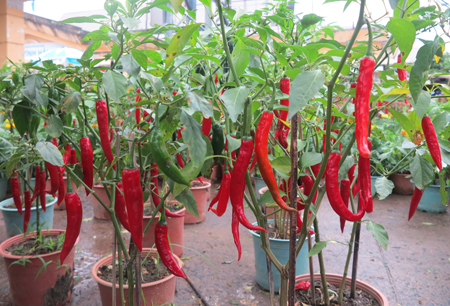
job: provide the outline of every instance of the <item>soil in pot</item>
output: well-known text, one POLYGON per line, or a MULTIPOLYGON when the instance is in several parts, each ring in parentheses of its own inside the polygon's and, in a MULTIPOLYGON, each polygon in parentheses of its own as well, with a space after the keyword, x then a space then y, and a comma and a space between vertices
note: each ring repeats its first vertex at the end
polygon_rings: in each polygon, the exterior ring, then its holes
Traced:
MULTIPOLYGON (((165 206, 169 211, 173 212, 177 212, 181 210, 184 206, 180 203, 176 201, 168 201, 170 202, 166 202, 165 206)), ((153 205, 145 205, 144 208, 144 216, 152 216, 155 209, 155 206, 153 205)))
MULTIPOLYGON (((361 290, 356 289, 356 295, 355 299, 350 299, 350 286, 346 286, 344 290, 343 306, 364 305, 381 306, 376 299, 365 292, 361 290)), ((312 298, 310 292, 313 286, 311 286, 310 290, 304 291, 300 290, 296 292, 296 304, 300 305, 304 304, 314 306, 325 305, 323 298, 322 281, 315 281, 314 284, 315 292, 316 304, 312 304, 312 298)), ((330 305, 338 305, 338 296, 330 291, 338 293, 340 288, 332 284, 328 283, 329 295, 330 301, 330 305)))
POLYGON ((28 256, 43 255, 62 250, 65 235, 63 233, 57 236, 43 236, 43 246, 36 248, 36 238, 31 238, 31 239, 14 244, 5 250, 15 256, 28 256))

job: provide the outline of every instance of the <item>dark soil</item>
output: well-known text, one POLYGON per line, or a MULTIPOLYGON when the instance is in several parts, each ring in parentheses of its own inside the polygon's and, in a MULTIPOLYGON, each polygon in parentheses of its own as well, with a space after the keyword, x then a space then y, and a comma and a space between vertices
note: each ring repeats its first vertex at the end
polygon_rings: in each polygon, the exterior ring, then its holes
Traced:
MULTIPOLYGON (((323 300, 323 294, 322 285, 321 281, 314 281, 316 304, 313 305, 311 301, 312 299, 310 292, 312 290, 304 291, 296 291, 296 302, 295 306, 300 305, 305 305, 318 306, 325 305, 325 302, 323 300)), ((344 290, 344 295, 343 302, 342 306, 352 306, 361 305, 380 306, 376 299, 371 296, 360 290, 356 290, 356 299, 350 299, 350 288, 348 285, 344 290)), ((330 305, 338 305, 338 296, 339 288, 331 284, 328 284, 328 289, 330 301, 330 305)))
POLYGON ((205 186, 205 185, 197 181, 191 183, 191 187, 200 187, 205 186))
MULTIPOLYGON (((180 203, 173 204, 165 202, 167 203, 165 205, 167 209, 172 212, 176 212, 180 211, 183 207, 184 206, 180 203)), ((148 205, 144 206, 144 216, 152 216, 155 209, 155 207, 152 203, 152 205, 148 205)))
MULTIPOLYGON (((142 267, 141 265, 143 280, 142 278, 142 283, 149 283, 157 281, 171 275, 170 273, 161 261, 159 263, 157 267, 156 262, 156 258, 148 256, 147 258, 142 258, 142 267)), ((97 272, 98 277, 102 279, 107 282, 112 283, 112 265, 103 265, 97 272)), ((127 271, 125 268, 123 277, 124 279, 124 284, 127 284, 127 271)), ((118 267, 117 265, 116 274, 116 283, 119 284, 119 276, 118 267)), ((124 261, 123 263, 125 266, 126 264, 124 261)))
MULTIPOLYGON (((278 239, 289 239, 289 235, 290 231, 288 226, 287 229, 284 233, 283 231, 283 237, 281 236, 279 228, 274 225, 276 224, 271 223, 267 223, 268 228, 268 232, 269 238, 278 239)), ((256 233, 259 234, 259 232, 256 233)), ((288 222, 287 224, 289 224, 288 222)))
POLYGON ((55 286, 47 290, 44 296, 44 301, 43 305, 46 306, 60 305, 68 298, 69 294, 72 290, 74 285, 72 271, 70 268, 66 270, 66 274, 57 279, 55 286))
POLYGON ((51 253, 58 251, 62 249, 63 238, 64 234, 61 234, 57 236, 43 236, 42 244, 37 245, 37 238, 32 238, 23 242, 18 243, 13 245, 5 250, 13 255, 20 256, 24 256, 43 255, 51 253), (57 242, 61 242, 60 246, 57 242))

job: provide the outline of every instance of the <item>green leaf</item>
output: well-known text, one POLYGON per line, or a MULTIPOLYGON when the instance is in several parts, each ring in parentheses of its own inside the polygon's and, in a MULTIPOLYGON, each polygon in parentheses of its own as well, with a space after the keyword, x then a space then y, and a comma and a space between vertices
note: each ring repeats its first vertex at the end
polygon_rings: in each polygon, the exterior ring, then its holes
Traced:
POLYGON ((53 138, 57 138, 58 137, 62 134, 64 126, 62 121, 59 117, 54 115, 50 115, 46 122, 47 122, 47 124, 45 128, 46 133, 53 138))
POLYGON ((24 106, 29 107, 29 103, 24 101, 21 102, 14 106, 12 113, 13 120, 17 130, 22 137, 29 130, 31 118, 31 110, 27 108, 22 107, 20 106, 24 106))
POLYGON ((376 192, 378 193, 380 201, 384 199, 391 194, 394 187, 395 187, 393 182, 389 180, 385 177, 380 177, 382 178, 377 178, 375 182, 376 192))
POLYGON ((417 117, 421 120, 427 112, 427 110, 431 102, 431 96, 429 92, 425 91, 422 90, 416 103, 413 99, 411 103, 416 113, 417 117))
POLYGON ((213 116, 213 111, 212 104, 207 101, 203 96, 201 92, 189 92, 186 94, 187 102, 188 100, 188 105, 192 111, 191 116, 195 111, 200 111, 203 115, 203 116, 208 118, 213 116))
POLYGON ((305 14, 301 20, 301 22, 302 28, 305 29, 319 22, 325 18, 320 17, 315 14, 307 14, 306 16, 305 14))
POLYGON ((139 73, 141 68, 138 62, 133 58, 132 54, 128 54, 124 56, 123 56, 121 60, 123 67, 123 68, 129 75, 134 76, 136 77, 139 73))
POLYGON ((272 168, 276 170, 284 179, 288 180, 290 174, 291 168, 291 162, 289 157, 287 156, 280 156, 282 157, 278 157, 271 161, 271 164, 272 168))
POLYGON ((180 55, 184 47, 190 39, 193 34, 199 27, 202 23, 196 23, 187 26, 178 31, 173 37, 166 51, 166 61, 165 68, 167 69, 174 60, 176 56, 180 55))
POLYGON ((120 18, 126 27, 130 30, 134 29, 135 28, 140 25, 140 23, 139 19, 130 17, 124 17, 121 15, 120 14, 120 18))
POLYGON ((89 60, 94 54, 95 50, 96 50, 101 46, 102 42, 103 41, 97 40, 99 41, 93 41, 85 51, 82 56, 81 59, 84 60, 89 60))
POLYGON ((235 151, 237 149, 241 146, 241 140, 234 138, 229 135, 227 135, 226 138, 227 138, 228 146, 228 150, 231 152, 235 151))
POLYGON ((184 0, 170 0, 170 4, 171 3, 173 8, 176 13, 178 13, 182 4, 184 0))
POLYGON ((228 111, 230 118, 232 122, 236 122, 239 115, 243 113, 244 109, 245 101, 250 91, 250 90, 243 86, 227 90, 221 97, 228 111))
POLYGON ((147 55, 143 52, 139 50, 135 49, 132 49, 131 53, 133 57, 140 66, 145 70, 147 69, 148 65, 148 59, 147 55))
POLYGON ((45 161, 48 162, 53 165, 63 167, 64 165, 63 159, 61 154, 57 147, 52 143, 48 142, 38 142, 35 147, 35 148, 40 154, 45 161))
POLYGON ((412 49, 416 36, 416 31, 415 27, 413 23, 405 19, 398 18, 392 17, 386 26, 390 33, 392 33, 399 48, 402 53, 402 58, 407 58, 412 49))
POLYGON ((408 134, 409 138, 409 139, 413 139, 413 134, 414 126, 408 118, 403 114, 394 109, 390 108, 389 107, 389 111, 400 124, 407 134, 408 134))
POLYGON ((367 226, 367 230, 371 232, 376 241, 386 250, 389 242, 389 237, 387 232, 383 226, 379 224, 375 223, 371 221, 368 221, 367 226))
POLYGON ((411 162, 410 167, 410 171, 412 175, 415 186, 419 189, 422 190, 429 184, 433 182, 435 177, 433 166, 430 162, 423 157, 418 154, 417 153, 411 162))
MULTIPOLYGON (((418 15, 416 14, 412 14, 413 11, 420 7, 420 1, 412 0, 407 0, 406 8, 407 7, 408 8, 405 13, 404 16, 405 19, 412 20, 417 19, 418 15)), ((400 17, 401 9, 401 7, 403 3, 405 0, 403 0, 401 4, 394 9, 394 16, 396 17, 400 17)))
POLYGON ((301 110, 312 97, 317 94, 322 87, 325 81, 325 77, 321 71, 317 70, 313 71, 304 72, 298 75, 292 83, 291 87, 290 96, 290 100, 289 111, 288 115, 287 120, 291 119, 294 114, 301 110))
POLYGON ((234 65, 236 72, 237 75, 240 76, 243 74, 249 63, 250 59, 250 54, 247 50, 247 48, 245 44, 239 39, 238 39, 233 52, 231 55, 232 61, 234 65))
POLYGON ((143 78, 148 80, 150 84, 153 88, 155 91, 155 92, 159 94, 163 86, 163 82, 162 79, 151 74, 150 73, 142 72, 141 74, 143 78))
MULTIPOLYGON (((272 196, 270 191, 268 189, 260 198, 257 205, 262 206, 260 205, 275 203, 275 202, 272 196)), ((260 190, 256 191, 259 192, 259 191, 260 190)))
POLYGON ((444 171, 443 171, 439 173, 440 188, 440 192, 441 200, 444 205, 447 205, 448 195, 445 179, 445 175, 444 171))
POLYGON ((303 154, 301 160, 301 165, 302 169, 304 169, 317 164, 321 162, 322 160, 322 154, 314 152, 307 152, 303 154))
POLYGON ((58 22, 63 23, 90 23, 97 22, 91 18, 93 17, 87 16, 82 16, 78 17, 75 17, 69 18, 58 22))
POLYGON ((184 111, 182 111, 181 116, 181 120, 182 124, 186 127, 182 132, 183 140, 188 145, 189 151, 189 156, 195 167, 196 168, 201 168, 207 151, 205 142, 202 138, 202 128, 195 119, 184 111))
POLYGON ((412 20, 413 25, 414 24, 416 31, 426 28, 426 27, 434 25, 436 22, 432 20, 416 19, 417 20, 412 20))
MULTIPOLYGON (((200 216, 198 210, 196 201, 194 196, 191 190, 185 186, 186 188, 180 193, 175 197, 176 200, 185 206, 186 210, 193 215, 200 218, 200 216)), ((172 182, 174 181, 169 180, 169 186, 174 183, 172 182)), ((177 184, 175 183, 175 185, 179 185, 177 184)))
POLYGON ((108 70, 108 71, 104 73, 102 78, 103 80, 102 84, 105 89, 106 92, 110 98, 117 101, 123 96, 127 93, 127 79, 121 74, 114 71, 108 70))
POLYGON ((80 105, 81 99, 81 94, 78 92, 72 92, 66 96, 63 101, 63 103, 61 109, 64 113, 69 114, 77 110, 79 103, 80 105))
POLYGON ((319 254, 326 246, 327 245, 327 241, 319 241, 314 244, 309 253, 307 256, 307 258, 308 258, 315 255, 319 254))
POLYGON ((393 10, 396 8, 400 0, 389 0, 390 5, 393 10))
POLYGON ((212 145, 208 137, 202 134, 202 138, 203 140, 206 144, 206 154, 205 158, 201 172, 203 177, 210 178, 211 176, 212 170, 212 166, 214 162, 214 158, 210 158, 206 159, 208 157, 214 155, 214 153, 212 145))
POLYGON ((443 112, 435 117, 432 122, 435 128, 435 130, 437 134, 441 131, 442 131, 445 126, 446 126, 448 121, 448 117, 447 113, 443 112))

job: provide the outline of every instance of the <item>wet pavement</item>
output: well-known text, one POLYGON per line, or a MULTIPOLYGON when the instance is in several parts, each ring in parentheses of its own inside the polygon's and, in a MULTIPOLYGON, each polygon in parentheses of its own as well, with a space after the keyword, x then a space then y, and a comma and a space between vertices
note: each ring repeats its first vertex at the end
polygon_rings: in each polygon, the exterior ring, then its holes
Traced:
MULTIPOLYGON (((389 235, 390 241, 387 252, 383 250, 374 239, 364 223, 362 227, 358 271, 358 278, 374 286, 388 298, 390 305, 450 305, 450 213, 434 214, 417 211, 411 222, 407 222, 410 196, 392 195, 383 201, 375 200, 373 213, 363 218, 384 225, 389 235)), ((185 225, 184 244, 186 248, 182 257, 186 272, 197 289, 211 305, 270 305, 269 294, 259 288, 255 280, 254 254, 252 236, 242 225, 240 231, 243 252, 241 260, 237 262, 237 253, 231 233, 231 210, 228 210, 221 219, 208 212, 205 222, 193 225, 185 225)), ((91 276, 90 271, 94 263, 102 257, 112 252, 113 228, 111 222, 94 219, 90 198, 84 198, 80 192, 83 202, 83 223, 75 257, 75 271, 76 283, 71 301, 66 305, 101 305, 97 285, 91 276)), ((347 222, 344 234, 340 234, 339 219, 331 209, 325 197, 319 213, 319 225, 322 240, 330 240, 324 252, 326 272, 342 274, 348 247, 335 241, 346 243, 350 239, 351 223, 347 222)), ((177 279, 175 305, 201 305, 196 294, 185 280, 177 279)), ((11 305, 8 281, 3 261, 0 258, 0 305, 11 305)), ((53 228, 65 229, 66 223, 65 211, 55 211, 53 228)), ((0 242, 7 238, 4 222, 0 220, 0 242)), ((253 223, 251 211, 247 207, 246 214, 253 223)), ((314 270, 318 272, 318 264, 315 259, 314 270)), ((126 231, 123 235, 129 241, 129 235, 126 231)), ((212 197, 216 191, 212 188, 212 197)))

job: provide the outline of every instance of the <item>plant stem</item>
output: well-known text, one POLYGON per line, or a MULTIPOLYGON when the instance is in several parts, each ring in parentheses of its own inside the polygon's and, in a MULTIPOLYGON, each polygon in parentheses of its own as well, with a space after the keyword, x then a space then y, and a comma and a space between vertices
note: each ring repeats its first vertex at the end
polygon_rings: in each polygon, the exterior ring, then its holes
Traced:
POLYGON ((360 234, 361 228, 361 222, 357 222, 356 232, 354 246, 353 264, 352 271, 351 291, 350 298, 354 299, 356 295, 355 293, 356 291, 357 270, 358 265, 359 249, 360 234))
MULTIPOLYGON (((122 252, 120 249, 118 253, 119 269, 119 288, 121 300, 121 305, 124 306, 125 304, 125 299, 123 283, 123 265, 122 256, 122 252)), ((116 235, 120 235, 120 233, 115 233, 116 235)))
MULTIPOLYGON (((322 288, 324 297, 323 298, 326 306, 329 306, 330 304, 329 296, 328 291, 328 286, 326 278, 325 269, 322 250, 318 254, 318 255, 320 270, 322 284, 322 288)), ((314 220, 314 225, 315 237, 316 243, 320 242, 320 238, 318 222, 317 218, 315 219, 314 220)))
POLYGON ((354 222, 353 225, 351 237, 349 244, 347 257, 346 261, 343 275, 340 287, 339 289, 338 300, 339 305, 342 305, 343 299, 343 292, 345 287, 345 283, 347 276, 348 272, 348 268, 350 263, 352 253, 352 249, 356 231, 357 223, 359 222, 354 222))

